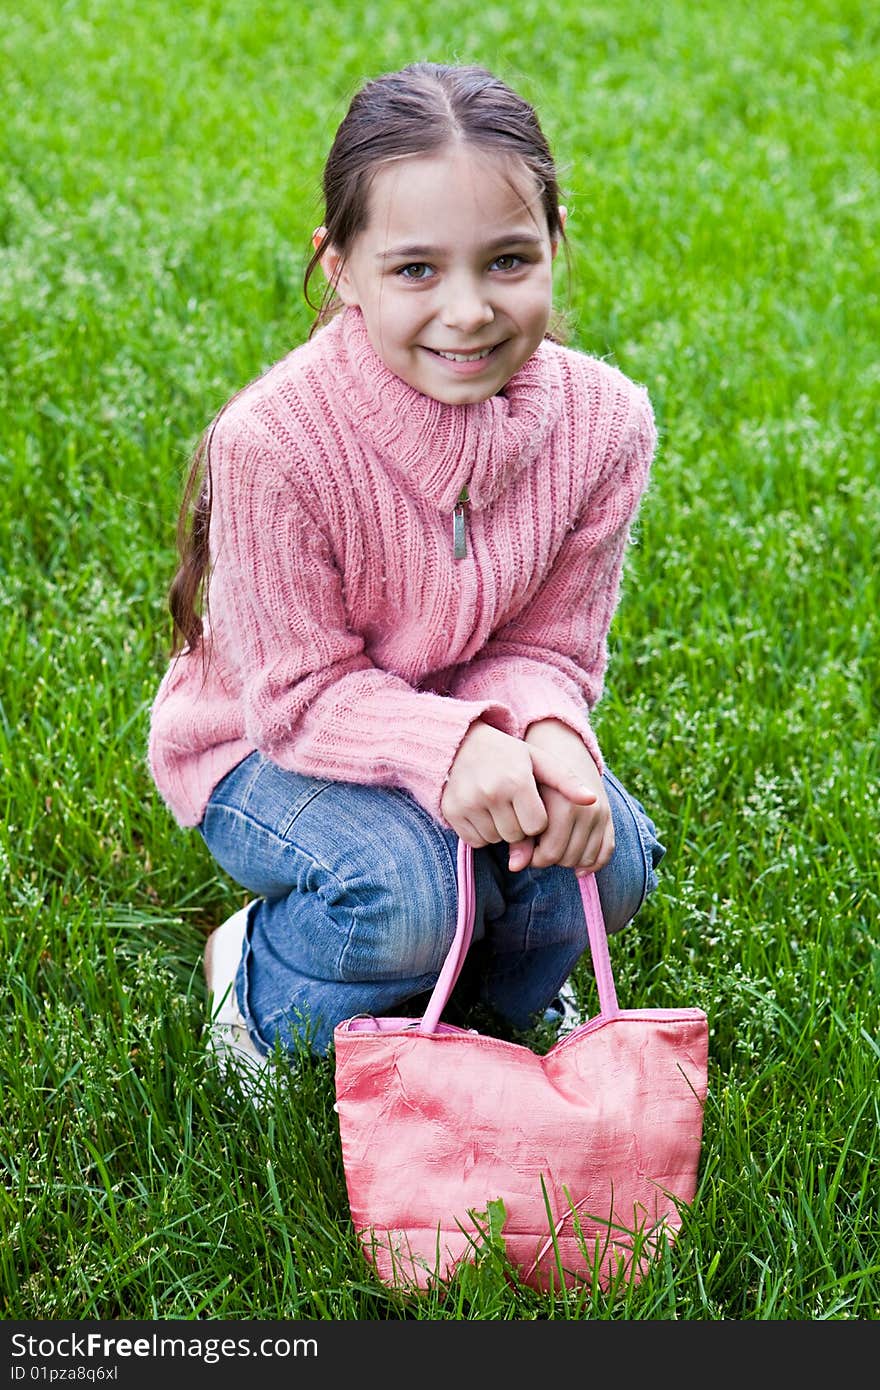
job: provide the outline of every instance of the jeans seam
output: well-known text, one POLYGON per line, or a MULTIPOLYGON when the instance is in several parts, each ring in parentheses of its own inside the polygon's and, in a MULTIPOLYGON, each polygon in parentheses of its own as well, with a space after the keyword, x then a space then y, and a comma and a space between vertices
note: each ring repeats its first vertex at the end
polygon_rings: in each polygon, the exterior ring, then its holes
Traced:
MULTIPOLYGON (((294 825, 299 816, 314 799, 331 784, 327 779, 319 780, 319 784, 306 794, 297 805, 296 813, 287 820, 279 830, 267 825, 238 802, 244 802, 244 797, 237 798, 235 802, 225 800, 220 790, 225 782, 225 777, 210 797, 202 822, 212 808, 222 809, 251 819, 252 823, 271 834, 277 839, 285 839, 287 831, 294 825)), ((253 784, 257 779, 264 764, 259 762, 248 779, 244 792, 246 797, 250 794, 253 784)), ((259 753, 250 756, 260 757, 259 753)))
POLYGON ((250 1007, 248 995, 249 976, 247 967, 251 953, 250 934, 250 923, 254 908, 250 907, 245 932, 241 959, 235 976, 234 987, 237 1002, 251 1039, 264 1056, 268 1056, 271 1049, 259 1028, 255 1017, 250 1007))
MULTIPOLYGON (((229 803, 209 803, 208 811, 214 807, 240 820, 258 828, 281 845, 294 850, 310 860, 312 864, 321 869, 332 879, 338 883, 343 884, 331 868, 297 843, 292 841, 252 813, 229 803)), ((207 839, 200 825, 203 838, 207 839)), ((263 893, 257 897, 266 897, 263 893)))

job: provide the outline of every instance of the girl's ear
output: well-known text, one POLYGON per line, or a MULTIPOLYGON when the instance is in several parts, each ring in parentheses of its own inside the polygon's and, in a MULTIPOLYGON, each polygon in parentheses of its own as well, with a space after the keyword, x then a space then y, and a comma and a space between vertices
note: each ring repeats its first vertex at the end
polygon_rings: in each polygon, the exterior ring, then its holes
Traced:
POLYGON ((312 244, 315 251, 320 251, 320 265, 330 285, 347 306, 357 303, 342 254, 332 244, 327 241, 326 228, 322 226, 315 229, 312 236, 312 244))
MULTIPOLYGON (((558 211, 559 217, 559 221, 562 232, 564 232, 568 216, 567 209, 564 205, 559 205, 558 211)), ((552 256, 555 257, 559 246, 559 237, 552 242, 552 256)))

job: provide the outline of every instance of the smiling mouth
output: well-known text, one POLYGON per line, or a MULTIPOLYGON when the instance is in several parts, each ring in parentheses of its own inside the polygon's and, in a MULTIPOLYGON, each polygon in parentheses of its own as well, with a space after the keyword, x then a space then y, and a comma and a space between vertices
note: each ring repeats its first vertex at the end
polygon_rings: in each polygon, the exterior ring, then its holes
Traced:
POLYGON ((482 349, 469 352, 458 352, 428 349, 435 355, 452 362, 472 362, 487 358, 495 349, 496 344, 482 349))

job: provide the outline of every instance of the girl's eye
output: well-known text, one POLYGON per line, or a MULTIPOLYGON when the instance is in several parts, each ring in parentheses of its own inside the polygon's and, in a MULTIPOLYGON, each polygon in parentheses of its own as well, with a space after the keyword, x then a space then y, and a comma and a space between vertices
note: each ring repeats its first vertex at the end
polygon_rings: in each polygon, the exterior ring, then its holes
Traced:
POLYGON ((396 273, 402 278, 417 281, 425 280, 433 274, 431 267, 424 263, 412 263, 400 268, 396 273))
POLYGON ((513 253, 509 253, 496 257, 492 264, 493 267, 503 271, 507 271, 515 269, 523 262, 523 258, 513 253))

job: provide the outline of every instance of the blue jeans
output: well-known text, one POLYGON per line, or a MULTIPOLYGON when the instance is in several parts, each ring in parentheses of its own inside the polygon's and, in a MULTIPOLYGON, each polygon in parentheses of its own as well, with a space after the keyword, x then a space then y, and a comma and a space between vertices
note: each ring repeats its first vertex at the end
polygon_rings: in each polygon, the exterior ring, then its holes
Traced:
MULTIPOLYGON (((354 1015, 406 1012, 401 1006, 433 987, 454 935, 457 911, 456 834, 440 825, 405 791, 314 778, 286 771, 254 752, 227 774, 215 788, 199 829, 212 855, 224 871, 258 899, 250 911, 242 959, 236 979, 237 999, 255 1046, 268 1054, 277 1040, 293 1052, 304 1037, 315 1054, 327 1052, 336 1023, 354 1015)), ((510 873, 503 843, 474 851, 476 906, 473 944, 451 1003, 464 994, 522 1030, 552 1001, 588 944, 580 891, 574 872, 558 866, 510 873)), ((656 884, 655 868, 665 852, 642 805, 627 793, 609 770, 604 779, 613 817, 616 851, 596 879, 607 929, 616 932, 631 920, 656 884)))

